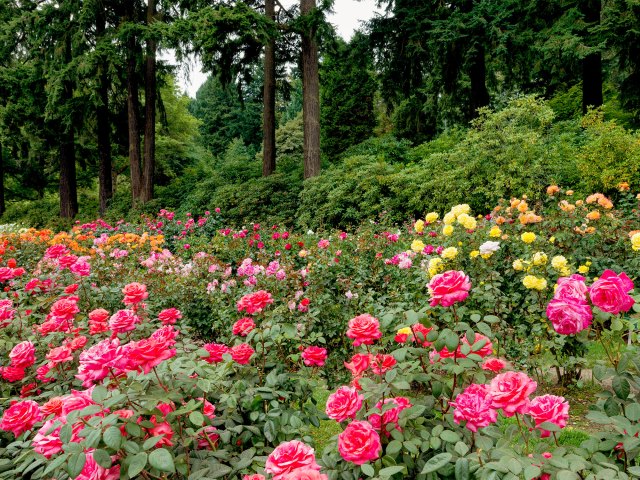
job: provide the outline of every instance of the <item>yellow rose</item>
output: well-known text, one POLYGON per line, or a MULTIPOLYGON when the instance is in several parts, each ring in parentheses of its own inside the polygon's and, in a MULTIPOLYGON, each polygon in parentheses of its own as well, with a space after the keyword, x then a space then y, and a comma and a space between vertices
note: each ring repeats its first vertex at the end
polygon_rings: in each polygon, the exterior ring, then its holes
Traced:
POLYGON ((475 258, 480 255, 480 252, 477 250, 473 250, 475 251, 470 252, 470 258, 475 258))
POLYGON ((448 224, 444 226, 443 229, 442 233, 446 236, 449 236, 453 234, 454 228, 452 225, 448 224))
POLYGON ((501 236, 502 235, 502 231, 501 230, 498 226, 493 226, 495 227, 492 227, 489 233, 489 236, 495 238, 497 238, 501 236))
POLYGON ((631 242, 633 250, 638 251, 640 251, 640 233, 635 233, 631 238, 631 242))
POLYGON ((536 238, 536 237, 535 233, 531 232, 524 232, 521 236, 521 240, 525 243, 530 244, 534 242, 536 238))
POLYGON ((523 279, 523 284, 526 288, 540 291, 546 289, 547 285, 547 281, 543 278, 532 275, 526 275, 523 279))
POLYGON ((457 217, 458 224, 459 223, 464 226, 465 229, 469 230, 473 230, 477 227, 477 222, 474 218, 469 215, 465 213, 464 213, 457 217))
POLYGON ((441 254, 441 257, 447 259, 453 259, 457 256, 458 252, 457 248, 453 247, 448 247, 443 250, 441 254))
POLYGON ((456 215, 451 212, 448 213, 444 215, 443 221, 446 225, 450 225, 455 222, 456 218, 456 215))
POLYGON ((589 267, 585 265, 580 265, 578 269, 578 272, 582 274, 587 274, 589 271, 589 267))
POLYGON ((425 247, 425 244, 420 240, 414 240, 411 245, 411 250, 412 250, 417 253, 418 253, 422 252, 425 247))
POLYGON ((568 263, 567 259, 563 256, 559 255, 560 256, 554 256, 552 259, 551 263, 552 267, 558 270, 561 270, 566 268, 568 264, 568 263))
POLYGON ((428 267, 428 271, 430 276, 433 277, 443 269, 443 263, 442 259, 438 257, 435 257, 430 260, 429 259, 428 267))
POLYGON ((456 217, 457 217, 463 214, 469 214, 470 212, 470 206, 467 204, 460 204, 453 207, 452 206, 451 213, 456 217))
POLYGON ((552 243, 556 242, 555 241, 555 237, 553 236, 549 238, 549 242, 552 243))
POLYGON ((398 330, 397 331, 397 335, 411 335, 412 333, 412 331, 410 327, 406 327, 398 330))
POLYGON ((428 223, 432 223, 436 221, 439 217, 438 213, 434 212, 429 212, 425 217, 426 222, 428 223))
POLYGON ((521 259, 516 259, 513 263, 512 265, 513 269, 517 271, 521 271, 524 269, 524 265, 521 259))
POLYGON ((419 220, 415 222, 414 226, 414 230, 418 233, 419 233, 423 232, 425 225, 424 221, 423 220, 419 220))
POLYGON ((533 256, 533 264, 537 266, 546 264, 548 259, 547 255, 543 252, 536 252, 533 256))

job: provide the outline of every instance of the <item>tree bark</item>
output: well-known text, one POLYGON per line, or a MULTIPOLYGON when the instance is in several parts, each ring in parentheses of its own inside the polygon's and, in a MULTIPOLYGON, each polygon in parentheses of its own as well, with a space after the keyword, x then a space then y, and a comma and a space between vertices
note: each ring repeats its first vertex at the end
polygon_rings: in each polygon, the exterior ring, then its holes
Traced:
MULTIPOLYGON (((142 187, 140 193, 140 202, 145 203, 153 198, 153 181, 155 166, 155 130, 156 108, 156 56, 157 42, 153 39, 148 39, 147 44, 145 75, 145 118, 144 141, 144 153, 142 179, 142 187)), ((155 0, 148 0, 147 11, 147 26, 150 27, 155 20, 155 0)))
MULTIPOLYGON (((73 121, 66 125, 61 125, 59 153, 60 159, 59 191, 60 201, 60 216, 63 218, 73 218, 78 212, 76 173, 74 135, 73 121)), ((63 84, 63 102, 70 102, 73 97, 73 85, 71 81, 65 80, 63 84)), ((65 60, 67 63, 71 62, 71 40, 68 34, 65 43, 65 60)))
MULTIPOLYGON (((99 212, 102 217, 106 212, 108 200, 112 198, 112 167, 109 114, 108 100, 109 86, 110 85, 105 62, 102 59, 98 69, 99 95, 99 104, 96 110, 97 120, 97 141, 99 160, 99 212)), ((96 21, 96 33, 99 39, 104 35, 105 27, 105 16, 101 6, 99 9, 96 21)))
MULTIPOLYGON (((131 36, 127 41, 127 101, 128 123, 129 158, 130 172, 133 204, 137 203, 140 196, 141 184, 140 145, 139 109, 138 85, 136 68, 137 60, 137 47, 135 37, 131 36)), ((133 1, 131 3, 129 21, 133 21, 134 17, 133 1)))
MULTIPOLYGON (((271 175, 276 169, 275 111, 276 75, 275 40, 271 39, 265 47, 264 66, 263 110, 263 168, 262 172, 265 177, 271 175)), ((265 14, 269 20, 275 21, 275 0, 265 0, 265 14)))
POLYGON ((486 76, 485 47, 479 42, 475 42, 471 56, 468 75, 469 74, 471 86, 471 107, 470 118, 475 118, 478 114, 477 110, 482 107, 489 105, 490 99, 486 84, 486 76))
MULTIPOLYGON (((304 136, 303 146, 304 168, 304 179, 310 178, 319 175, 320 171, 320 120, 319 95, 318 50, 315 27, 302 34, 302 61, 303 83, 303 114, 304 136)), ((316 0, 301 0, 300 6, 302 15, 309 15, 316 7, 316 0)))
MULTIPOLYGON (((583 114, 587 113, 589 107, 600 107, 603 103, 603 93, 602 62, 601 53, 597 52, 586 56, 582 61, 582 106, 583 114)), ((596 25, 600 23, 601 9, 601 0, 586 0, 582 3, 585 20, 589 25, 596 25)))

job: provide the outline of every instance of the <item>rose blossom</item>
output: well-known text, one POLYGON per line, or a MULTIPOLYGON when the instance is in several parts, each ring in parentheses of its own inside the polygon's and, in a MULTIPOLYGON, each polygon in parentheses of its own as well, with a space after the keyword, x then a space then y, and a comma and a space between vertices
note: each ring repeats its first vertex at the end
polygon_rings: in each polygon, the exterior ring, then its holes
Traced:
POLYGON ((37 422, 41 420, 40 407, 35 401, 27 400, 20 402, 16 402, 4 411, 0 424, 0 430, 9 431, 13 433, 16 437, 20 436, 23 432, 30 430, 37 422))
POLYGON ((259 313, 268 305, 273 303, 273 299, 270 293, 264 290, 262 290, 243 296, 237 303, 237 308, 239 312, 244 311, 248 314, 251 315, 255 313, 259 313))
POLYGON ((431 280, 428 285, 429 292, 431 296, 430 306, 435 306, 440 305, 444 307, 449 307, 456 303, 464 300, 468 297, 471 284, 467 275, 463 272, 450 270, 440 274, 435 275, 431 280))
POLYGON ((118 480, 120 477, 120 466, 116 464, 116 465, 106 469, 99 465, 93 458, 93 450, 90 450, 85 453, 86 458, 84 466, 80 474, 76 478, 76 480, 118 480))
POLYGON ((266 480, 264 476, 260 474, 254 474, 250 475, 244 475, 242 480, 266 480))
POLYGON ((634 284, 627 275, 623 272, 617 275, 611 270, 605 270, 597 281, 594 282, 589 289, 590 298, 593 304, 605 312, 616 314, 629 311, 636 301, 627 293, 634 289, 634 284))
POLYGON ((328 397, 326 405, 326 413, 328 417, 339 422, 341 422, 347 419, 355 419, 355 416, 362 406, 363 396, 357 392, 356 388, 343 386, 328 397))
POLYGON ((367 354, 354 354, 350 362, 345 362, 344 364, 347 369, 351 372, 353 376, 358 376, 365 372, 369 368, 371 361, 371 355, 367 354))
POLYGON ((361 465, 368 462, 379 458, 382 449, 380 438, 378 434, 370 423, 365 421, 355 421, 350 423, 342 433, 338 437, 338 450, 342 458, 357 465, 361 465))
POLYGON ((176 349, 169 348, 169 344, 156 338, 151 337, 134 342, 130 342, 127 347, 126 352, 129 362, 129 366, 142 371, 146 374, 150 373, 153 368, 168 359, 176 355, 176 349))
POLYGON ((371 367, 374 373, 378 375, 382 375, 393 368, 397 362, 395 358, 391 355, 385 354, 377 354, 371 357, 371 367))
POLYGON ((170 308, 161 311, 158 316, 158 317, 163 325, 170 325, 175 324, 178 320, 182 318, 182 314, 179 309, 174 308, 170 308))
POLYGON ((558 278, 557 282, 557 286, 554 293, 554 298, 558 299, 562 299, 569 297, 586 302, 587 298, 588 288, 585 283, 585 279, 583 276, 576 274, 572 274, 571 276, 558 278))
POLYGON ((381 338, 382 336, 378 319, 368 314, 362 314, 355 317, 349 321, 348 326, 347 337, 353 339, 353 345, 357 347, 362 344, 367 345, 371 345, 377 339, 381 338))
POLYGON ((57 300, 51 307, 50 312, 50 316, 56 319, 60 322, 66 321, 69 322, 73 320, 76 314, 80 311, 77 305, 78 297, 67 297, 57 300))
POLYGON ((253 348, 249 344, 245 343, 240 344, 235 346, 230 349, 230 353, 233 360, 239 364, 243 365, 249 363, 252 356, 255 352, 253 348))
POLYGON ((502 409, 505 416, 510 418, 515 413, 526 413, 529 403, 529 396, 537 389, 537 384, 524 373, 520 372, 508 372, 498 375, 492 380, 489 386, 489 392, 492 402, 492 408, 497 409, 502 409))
POLYGON ((475 333, 474 342, 473 344, 469 344, 466 334, 462 337, 460 345, 458 348, 458 356, 462 358, 461 346, 465 344, 470 345, 471 350, 468 354, 476 354, 483 358, 493 353, 493 347, 491 342, 488 337, 478 333, 475 333), (481 347, 480 345, 481 341, 485 343, 481 347))
POLYGON ((376 413, 369 415, 368 419, 372 426, 378 431, 383 431, 388 438, 391 434, 387 427, 392 424, 397 430, 401 430, 398 424, 399 416, 401 411, 412 406, 409 400, 405 397, 396 397, 394 398, 387 398, 384 402, 380 401, 376 404, 375 408, 382 413, 380 414, 376 413), (396 405, 391 408, 385 407, 389 404, 396 405))
POLYGON ((54 367, 62 363, 73 361, 73 357, 71 349, 67 346, 62 346, 51 349, 49 353, 46 355, 46 359, 49 360, 53 367, 54 367))
POLYGON ((54 415, 56 418, 62 414, 63 401, 63 397, 53 397, 40 407, 40 411, 44 418, 50 415, 54 415))
POLYGON ((0 373, 2 377, 6 380, 10 382, 21 381, 25 376, 25 369, 17 367, 10 366, 5 367, 0 367, 0 373))
POLYGON ((106 339, 94 345, 87 350, 80 353, 78 373, 75 377, 82 381, 83 386, 88 387, 108 376, 112 371, 116 374, 120 372, 120 364, 125 353, 121 346, 118 337, 112 340, 106 339))
POLYGON ((310 366, 324 366, 325 362, 327 358, 327 350, 323 348, 315 346, 310 346, 305 348, 301 355, 305 365, 310 366))
POLYGON ((113 315, 112 315, 109 321, 109 326, 114 334, 123 333, 134 330, 136 328, 136 324, 141 322, 139 318, 132 310, 120 310, 113 315))
POLYGON ((240 336, 247 336, 256 326, 254 320, 250 317, 243 317, 234 323, 232 330, 232 334, 240 336))
MULTIPOLYGON (((527 413, 535 420, 537 429, 542 423, 549 422, 554 424, 561 428, 564 428, 569 417, 569 403, 565 401, 564 396, 544 395, 532 399, 527 413)), ((541 428, 541 437, 548 437, 550 432, 541 428)))
POLYGON ((209 351, 209 357, 203 357, 203 361, 204 360, 209 363, 218 363, 223 361, 223 355, 230 352, 229 347, 223 344, 210 343, 203 345, 203 349, 209 351))
POLYGON ((552 323, 554 328, 559 334, 566 335, 570 335, 575 334, 587 328, 591 325, 593 316, 591 309, 587 303, 576 298, 568 297, 562 298, 555 298, 551 300, 547 306, 546 313, 547 317, 552 323))
POLYGON ((123 303, 126 305, 133 305, 139 303, 148 298, 148 294, 146 285, 135 282, 133 282, 123 287, 122 292, 124 295, 123 303))
POLYGON ((497 373, 506 367, 506 362, 500 359, 496 358, 486 358, 481 367, 484 370, 491 371, 497 373))
POLYGON ((28 341, 24 341, 14 346, 9 355, 11 362, 11 366, 18 368, 27 368, 31 366, 35 363, 35 348, 32 342, 28 341))
POLYGON ((59 436, 60 430, 62 426, 54 427, 55 420, 47 420, 32 440, 31 446, 35 452, 42 454, 45 458, 49 459, 54 455, 62 451, 63 444, 59 436))
POLYGON ((456 397, 455 401, 450 403, 454 409, 454 420, 458 425, 462 421, 466 421, 466 428, 476 433, 479 428, 485 427, 497 421, 497 411, 492 408, 492 398, 489 393, 486 385, 472 384, 456 397))
POLYGON ((300 441, 295 440, 279 444, 268 457, 265 466, 265 472, 273 475, 273 480, 283 480, 286 475, 296 470, 304 468, 320 471, 320 467, 316 462, 314 453, 314 449, 300 441))
POLYGON ((328 480, 328 476, 317 471, 313 469, 307 468, 300 468, 302 469, 297 469, 288 474, 283 477, 283 480, 328 480))

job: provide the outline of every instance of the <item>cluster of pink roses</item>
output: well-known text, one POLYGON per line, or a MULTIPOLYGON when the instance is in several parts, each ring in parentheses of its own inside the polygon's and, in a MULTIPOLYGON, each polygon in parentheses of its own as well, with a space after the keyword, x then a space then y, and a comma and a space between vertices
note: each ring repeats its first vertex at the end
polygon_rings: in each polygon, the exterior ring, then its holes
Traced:
POLYGON ((559 277, 553 299, 548 303, 546 311, 547 318, 552 322, 554 328, 559 334, 566 335, 575 334, 589 327, 592 322, 593 314, 587 298, 591 299, 592 305, 607 313, 616 314, 629 311, 636 301, 627 293, 634 289, 634 284, 627 275, 623 272, 618 275, 610 270, 606 270, 590 287, 586 286, 584 277, 575 273, 569 277, 559 277))
MULTIPOLYGON (((534 419, 537 428, 545 422, 553 423, 560 428, 564 428, 568 419, 569 405, 562 396, 544 395, 529 399, 530 395, 536 390, 537 384, 524 373, 511 371, 497 375, 488 385, 478 384, 471 384, 450 403, 454 409, 454 421, 459 424, 466 420, 466 428, 474 432, 497 421, 497 411, 501 409, 505 416, 510 417, 516 414, 528 414, 534 419)), ((548 431, 541 429, 541 435, 545 437, 550 435, 548 431)))

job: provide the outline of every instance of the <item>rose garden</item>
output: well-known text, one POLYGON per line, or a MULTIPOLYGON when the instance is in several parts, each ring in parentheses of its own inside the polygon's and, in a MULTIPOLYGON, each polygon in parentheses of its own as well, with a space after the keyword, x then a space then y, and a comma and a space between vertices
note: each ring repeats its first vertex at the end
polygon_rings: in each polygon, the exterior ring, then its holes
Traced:
POLYGON ((10 479, 184 479, 241 478, 245 480, 452 478, 600 479, 640 477, 640 362, 636 278, 640 268, 640 239, 636 197, 623 186, 616 204, 599 193, 580 199, 556 186, 548 187, 545 202, 529 205, 526 198, 507 200, 482 217, 459 204, 441 217, 435 212, 393 231, 372 223, 352 232, 328 231, 293 234, 275 225, 250 225, 238 231, 225 227, 223 211, 181 218, 165 210, 136 224, 96 222, 76 225, 69 233, 46 230, 5 230, 1 237, 3 294, 0 302, 2 399, 0 477, 10 479))

